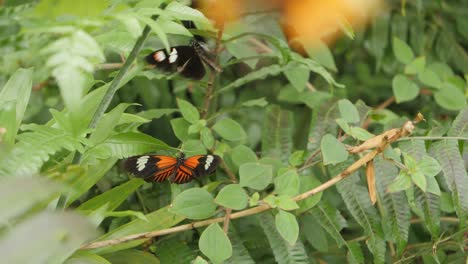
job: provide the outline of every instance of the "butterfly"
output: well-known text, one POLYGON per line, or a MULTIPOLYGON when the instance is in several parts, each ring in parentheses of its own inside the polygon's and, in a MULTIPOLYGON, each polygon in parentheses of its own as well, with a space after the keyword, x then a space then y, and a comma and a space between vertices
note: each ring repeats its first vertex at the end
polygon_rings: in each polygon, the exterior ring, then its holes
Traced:
POLYGON ((169 53, 164 49, 157 50, 146 56, 146 62, 151 65, 153 65, 158 69, 168 72, 177 72, 187 78, 198 80, 202 79, 206 72, 202 62, 204 62, 213 69, 220 72, 222 70, 212 61, 207 57, 207 49, 199 42, 193 39, 188 46, 179 46, 171 47, 169 53))
POLYGON ((161 155, 141 155, 128 158, 125 162, 124 166, 126 170, 138 177, 142 178, 148 182, 161 182, 168 179, 174 183, 180 184, 190 182, 195 178, 210 174, 214 172, 222 159, 216 155, 197 155, 186 158, 184 153, 180 153, 178 157, 165 156, 161 155))

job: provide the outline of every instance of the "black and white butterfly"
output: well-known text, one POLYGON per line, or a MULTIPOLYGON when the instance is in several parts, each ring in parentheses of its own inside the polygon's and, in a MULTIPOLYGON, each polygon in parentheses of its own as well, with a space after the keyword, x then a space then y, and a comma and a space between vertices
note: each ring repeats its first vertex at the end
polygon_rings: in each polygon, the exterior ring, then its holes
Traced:
POLYGON ((202 44, 195 40, 191 40, 190 45, 184 46, 179 46, 171 47, 169 53, 164 49, 157 50, 146 56, 146 60, 148 64, 153 65, 158 69, 169 72, 177 72, 187 78, 198 80, 202 79, 206 73, 203 62, 207 64, 211 68, 217 71, 221 71, 219 67, 211 60, 207 56, 208 51, 202 44))

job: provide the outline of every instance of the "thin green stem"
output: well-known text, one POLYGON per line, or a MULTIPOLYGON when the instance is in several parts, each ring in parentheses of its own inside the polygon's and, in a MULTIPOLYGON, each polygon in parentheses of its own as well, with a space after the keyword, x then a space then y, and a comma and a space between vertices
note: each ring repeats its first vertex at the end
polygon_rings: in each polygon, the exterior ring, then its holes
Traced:
MULTIPOLYGON (((90 129, 95 128, 97 124, 100 120, 111 103, 112 99, 119 87, 119 84, 125 75, 128 71, 143 46, 144 42, 150 33, 151 29, 148 25, 146 25, 141 35, 136 42, 127 59, 111 83, 96 111, 94 114, 89 126, 90 129)), ((163 3, 161 6, 161 10, 165 8, 167 4, 163 3)), ((153 16, 153 20, 158 20, 159 15, 153 16)))

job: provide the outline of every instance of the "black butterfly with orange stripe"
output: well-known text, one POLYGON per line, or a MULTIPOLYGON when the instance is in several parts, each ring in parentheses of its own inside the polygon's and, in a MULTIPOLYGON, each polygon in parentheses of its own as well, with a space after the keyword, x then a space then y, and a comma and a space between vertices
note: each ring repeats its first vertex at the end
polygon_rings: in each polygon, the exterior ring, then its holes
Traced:
POLYGON ((216 155, 197 155, 186 158, 184 153, 180 153, 179 157, 175 158, 170 156, 156 155, 141 155, 128 158, 125 162, 125 169, 136 176, 142 178, 148 182, 161 182, 168 179, 171 182, 178 184, 186 183, 191 181, 195 178, 210 174, 214 172, 222 159, 216 155))

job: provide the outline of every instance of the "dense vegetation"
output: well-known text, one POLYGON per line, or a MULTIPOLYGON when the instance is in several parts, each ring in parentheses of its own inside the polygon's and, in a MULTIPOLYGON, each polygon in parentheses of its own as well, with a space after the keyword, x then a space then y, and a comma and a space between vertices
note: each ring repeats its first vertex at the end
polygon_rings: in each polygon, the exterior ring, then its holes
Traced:
POLYGON ((0 198, 0 254, 3 263, 361 263, 466 263, 468 221, 468 109, 466 105, 468 90, 468 7, 463 0, 387 1, 385 9, 361 31, 343 22, 343 36, 330 46, 321 44, 317 50, 302 42, 302 49, 292 49, 300 40, 286 39, 277 9, 246 11, 224 25, 215 24, 187 1, 153 0, 39 0, 0 0, 0 198), (189 155, 213 153, 224 158, 216 173, 185 184, 147 183, 123 170, 121 160, 134 155, 153 153, 174 156, 181 151, 189 155), (203 37, 223 72, 208 71, 204 79, 196 81, 148 67, 143 58, 152 51, 189 43, 194 35, 203 37))

